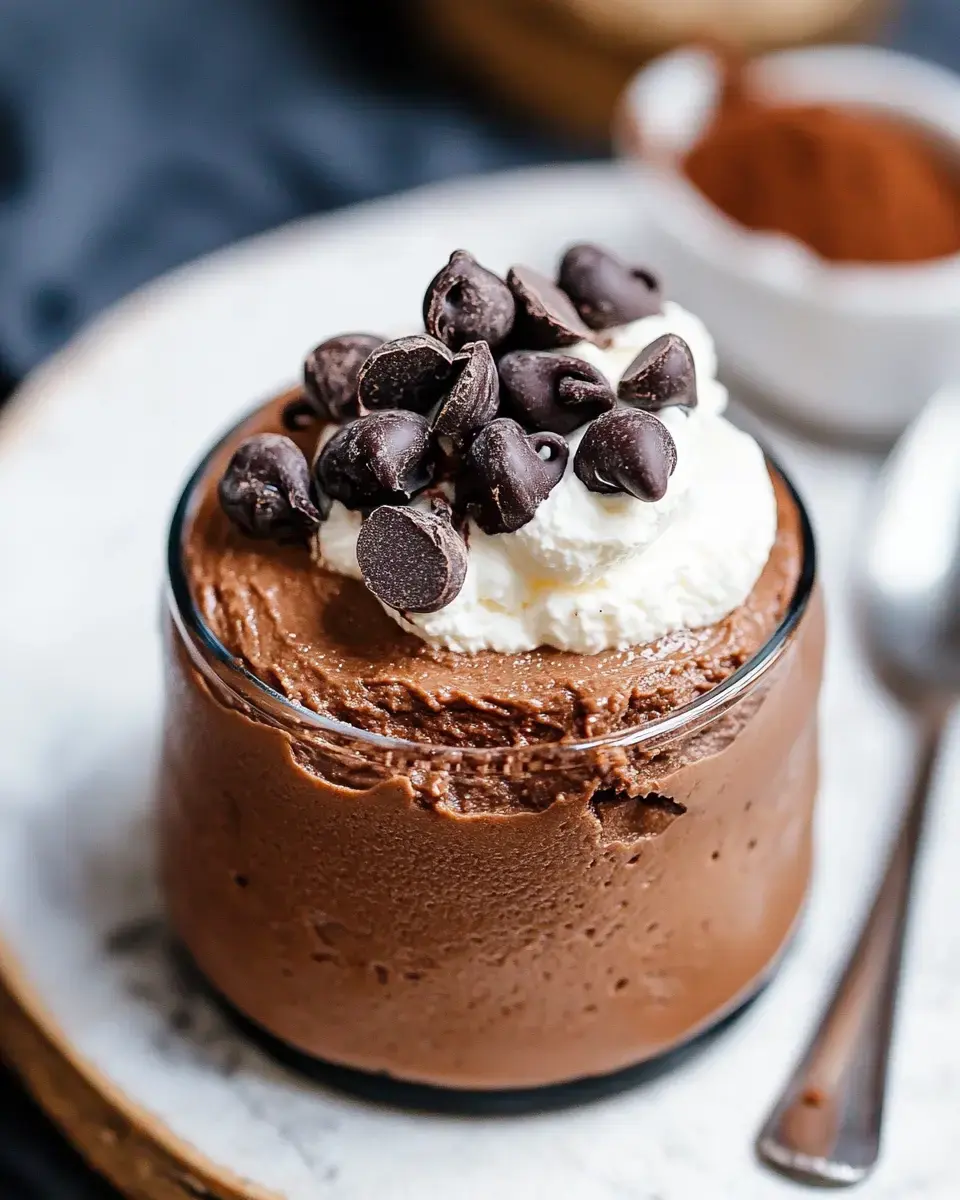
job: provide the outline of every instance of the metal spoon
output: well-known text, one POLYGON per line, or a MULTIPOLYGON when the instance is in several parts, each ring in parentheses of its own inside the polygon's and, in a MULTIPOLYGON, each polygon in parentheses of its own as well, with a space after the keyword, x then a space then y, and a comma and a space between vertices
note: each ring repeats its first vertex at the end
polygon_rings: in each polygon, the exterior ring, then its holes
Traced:
POLYGON ((874 510, 876 517, 866 539, 860 600, 866 644, 878 676, 906 708, 916 727, 917 761, 909 799, 872 907, 813 1038, 757 1139, 757 1153, 764 1162, 796 1180, 813 1185, 852 1185, 865 1179, 879 1158, 887 1067, 912 881, 928 795, 946 719, 960 692, 960 389, 939 393, 902 438, 883 469, 874 510))

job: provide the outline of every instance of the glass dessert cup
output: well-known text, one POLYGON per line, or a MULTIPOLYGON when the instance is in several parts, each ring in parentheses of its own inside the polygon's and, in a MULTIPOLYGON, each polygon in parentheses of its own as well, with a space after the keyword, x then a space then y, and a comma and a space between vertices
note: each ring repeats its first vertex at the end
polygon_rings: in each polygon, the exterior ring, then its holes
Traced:
POLYGON ((686 1044, 740 1007, 770 978, 799 916, 810 878, 823 624, 810 522, 788 480, 784 482, 798 513, 802 559, 798 581, 777 630, 749 661, 692 703, 642 725, 583 741, 477 748, 422 744, 358 730, 295 704, 248 671, 210 631, 191 595, 182 548, 211 467, 235 431, 200 466, 183 493, 170 530, 166 634, 166 715, 159 799, 161 870, 173 930, 212 988, 243 1016, 284 1045, 328 1063, 420 1084, 481 1091, 537 1088, 633 1068, 686 1044))

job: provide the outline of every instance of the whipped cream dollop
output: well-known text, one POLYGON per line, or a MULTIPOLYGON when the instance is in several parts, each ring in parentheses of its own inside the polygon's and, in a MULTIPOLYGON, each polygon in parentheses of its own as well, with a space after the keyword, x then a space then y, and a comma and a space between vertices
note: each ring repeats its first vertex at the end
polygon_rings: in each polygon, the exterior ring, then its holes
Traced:
MULTIPOLYGON (((691 410, 672 406, 658 414, 677 444, 677 464, 663 498, 650 504, 627 494, 603 495, 588 490, 572 471, 575 452, 586 426, 568 436, 570 453, 564 476, 525 526, 512 533, 490 535, 468 523, 469 566, 461 592, 450 604, 436 612, 407 614, 385 609, 403 627, 433 645, 466 654, 489 650, 513 654, 545 646, 584 654, 643 645, 677 629, 709 626, 746 601, 769 556, 777 532, 777 497, 758 443, 724 419, 727 392, 718 380, 714 344, 701 320, 674 303, 666 302, 662 313, 610 330, 603 347, 585 341, 559 351, 594 364, 615 384, 639 352, 661 335, 674 332, 688 342, 696 366, 698 406, 691 410)), ((360 579, 356 548, 362 517, 336 501, 318 531, 316 553, 325 568, 360 579)))

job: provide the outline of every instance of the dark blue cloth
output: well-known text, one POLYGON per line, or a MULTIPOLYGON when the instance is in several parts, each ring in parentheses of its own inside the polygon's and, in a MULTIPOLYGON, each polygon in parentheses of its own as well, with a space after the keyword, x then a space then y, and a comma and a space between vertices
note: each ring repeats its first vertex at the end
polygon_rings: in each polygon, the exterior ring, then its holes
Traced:
POLYGON ((5 1200, 116 1200, 116 1193, 85 1167, 78 1155, 60 1136, 47 1119, 7 1073, 0 1069, 0 1199, 5 1200))
POLYGON ((886 40, 897 48, 923 57, 955 70, 960 70, 960 4, 955 0, 902 0, 901 4, 895 5, 899 10, 890 22, 886 40))
MULTIPOLYGON (((449 175, 569 156, 579 151, 484 110, 455 77, 445 74, 412 30, 402 0, 68 0, 0 0, 0 394, 108 303, 178 262, 285 220, 449 175)), ((11 1077, 0 1071, 0 1200, 103 1200, 113 1193, 85 1169, 11 1077)), ((955 0, 911 0, 893 25, 894 42, 952 66, 960 66, 960 4, 955 0)))
POLYGON ((31 368, 105 305, 167 268, 230 241, 298 216, 447 176, 561 156, 569 150, 475 110, 444 76, 399 3, 248 0, 2 0, 0 17, 0 360, 14 376, 31 368))

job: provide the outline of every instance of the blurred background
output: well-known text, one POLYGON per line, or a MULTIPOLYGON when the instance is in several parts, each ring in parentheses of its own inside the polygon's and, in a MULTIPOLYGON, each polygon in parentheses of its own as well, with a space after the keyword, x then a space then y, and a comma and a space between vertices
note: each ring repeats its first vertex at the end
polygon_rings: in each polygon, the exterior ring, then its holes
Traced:
POLYGON ((0 12, 0 362, 6 390, 106 305, 144 281, 191 257, 280 222, 447 176, 605 152, 611 109, 631 70, 647 55, 705 32, 753 48, 842 35, 871 36, 960 67, 960 5, 951 0, 606 0, 126 0, 4 0, 0 12))
MULTIPOLYGON (((607 156, 614 104, 633 70, 656 53, 704 36, 753 52, 779 46, 838 39, 879 41, 960 70, 960 2, 954 0, 479 0, 46 0, 2 0, 0 24, 0 398, 99 311, 151 277, 219 246, 289 220, 447 177, 525 164, 607 156)), ((86 1171, 9 1075, 0 1070, 0 1197, 4 1200, 85 1200, 114 1194, 86 1171)))

